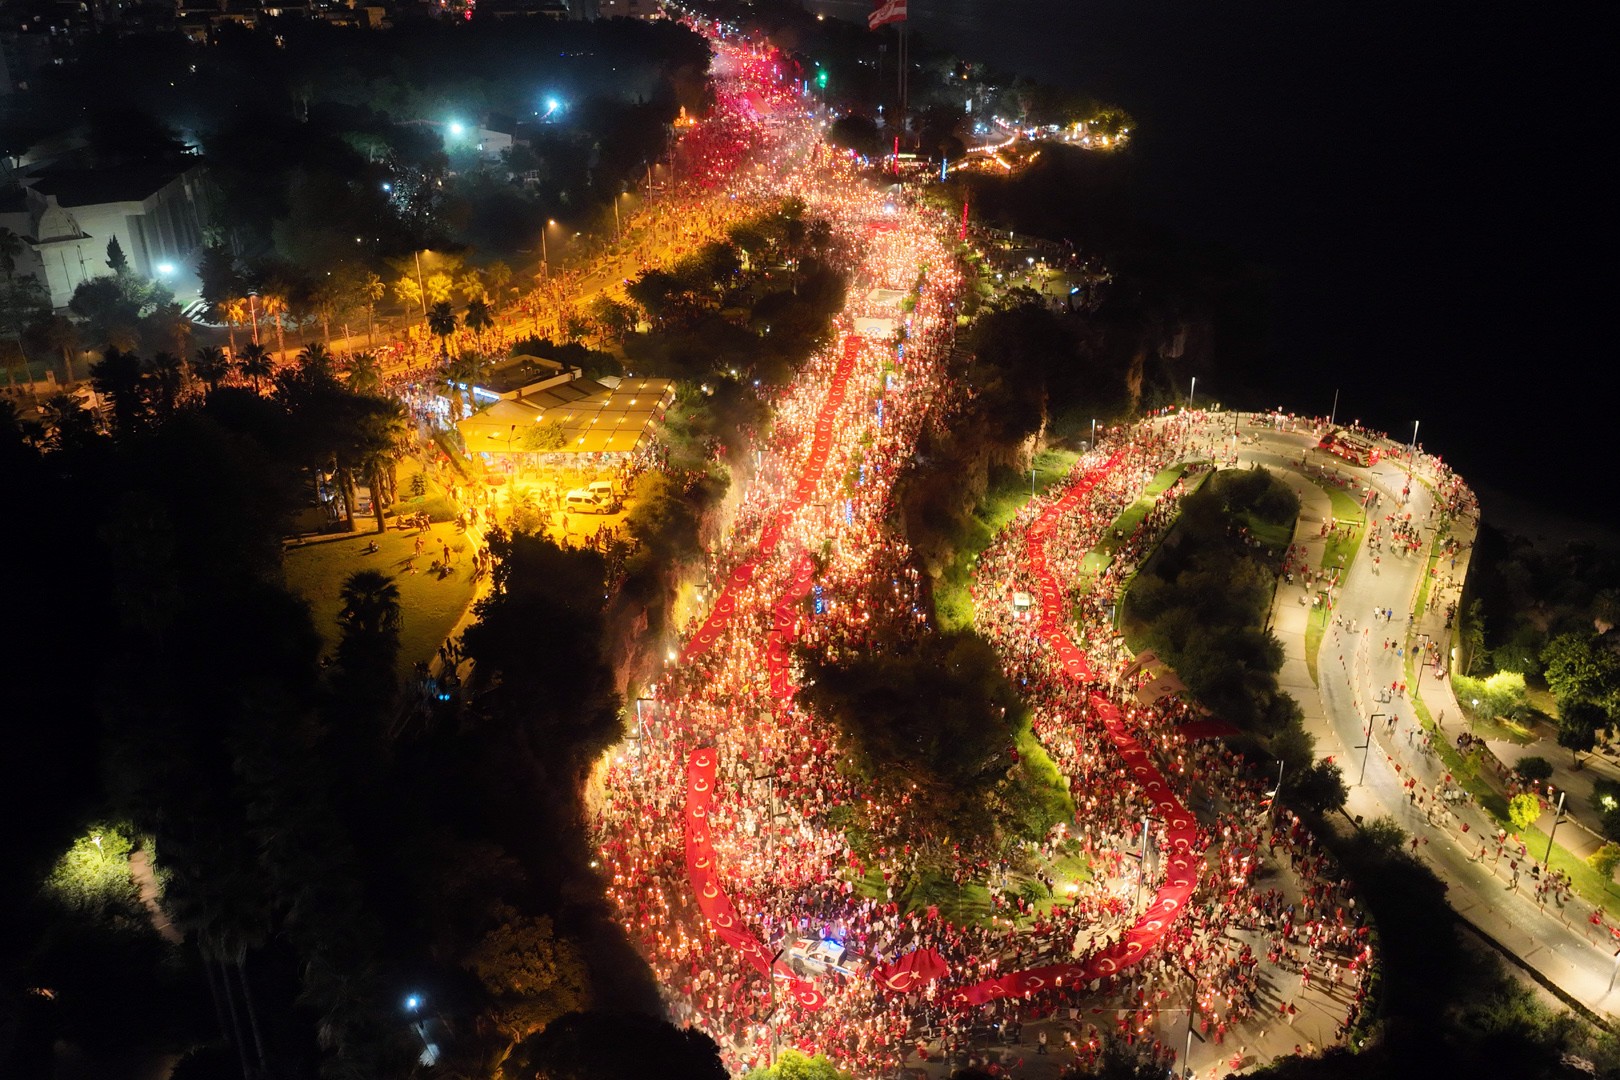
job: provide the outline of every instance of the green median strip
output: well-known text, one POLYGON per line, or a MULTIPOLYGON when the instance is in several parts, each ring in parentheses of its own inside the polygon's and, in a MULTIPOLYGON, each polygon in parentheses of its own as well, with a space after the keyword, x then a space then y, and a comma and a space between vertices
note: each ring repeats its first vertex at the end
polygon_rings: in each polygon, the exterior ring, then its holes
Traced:
POLYGON ((1136 529, 1152 509, 1158 496, 1169 489, 1186 471, 1191 463, 1178 463, 1160 470, 1135 502, 1120 514, 1098 544, 1089 552, 1082 564, 1083 588, 1089 589, 1090 582, 1112 564, 1115 554, 1131 537, 1136 529))
MULTIPOLYGON (((1021 472, 1017 474, 1000 474, 1000 482, 994 481, 973 511, 952 559, 935 585, 935 608, 941 629, 948 631, 972 627, 974 609, 969 588, 977 558, 1031 498, 1031 476, 1021 472)), ((1039 493, 1067 476, 1079 456, 1078 452, 1050 448, 1036 455, 1033 487, 1039 493)))
MULTIPOLYGON (((1355 559, 1366 533, 1367 520, 1365 511, 1357 499, 1338 486, 1325 483, 1315 478, 1309 478, 1329 496, 1334 523, 1353 522, 1352 527, 1344 535, 1329 534, 1320 566, 1325 570, 1337 567, 1341 570, 1340 581, 1344 579, 1355 559)), ((1328 620, 1327 610, 1315 608, 1307 621, 1305 637, 1305 656, 1309 675, 1314 683, 1319 683, 1318 659, 1328 620)))

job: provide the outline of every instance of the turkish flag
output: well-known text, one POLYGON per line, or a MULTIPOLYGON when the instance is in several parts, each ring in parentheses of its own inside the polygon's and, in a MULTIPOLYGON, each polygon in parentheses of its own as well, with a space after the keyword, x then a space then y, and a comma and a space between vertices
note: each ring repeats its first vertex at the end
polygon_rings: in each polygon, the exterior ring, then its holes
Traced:
POLYGON ((869 15, 869 28, 875 30, 881 26, 893 22, 904 21, 907 17, 907 0, 874 0, 873 10, 869 15))

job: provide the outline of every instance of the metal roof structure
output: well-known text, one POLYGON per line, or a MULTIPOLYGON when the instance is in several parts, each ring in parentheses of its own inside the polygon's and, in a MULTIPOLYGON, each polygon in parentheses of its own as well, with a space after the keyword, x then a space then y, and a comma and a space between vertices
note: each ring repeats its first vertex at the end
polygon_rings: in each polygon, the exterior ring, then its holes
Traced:
POLYGON ((647 439, 675 397, 675 382, 666 379, 624 378, 615 384, 580 378, 516 399, 501 399, 457 424, 469 453, 522 453, 521 433, 539 424, 559 424, 565 441, 554 453, 581 454, 623 454, 633 452, 647 439))

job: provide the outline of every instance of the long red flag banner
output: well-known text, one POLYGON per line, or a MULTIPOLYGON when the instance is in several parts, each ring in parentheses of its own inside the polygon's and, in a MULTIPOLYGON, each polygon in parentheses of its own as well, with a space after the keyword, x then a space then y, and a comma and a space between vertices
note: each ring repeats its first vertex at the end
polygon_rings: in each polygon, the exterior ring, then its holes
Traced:
MULTIPOLYGON (((714 645, 736 614, 736 596, 751 582, 763 559, 773 551, 794 515, 812 500, 821 481, 832 448, 835 418, 845 399, 849 383, 864 344, 862 337, 850 335, 844 339, 843 352, 832 376, 827 395, 816 416, 810 450, 799 472, 799 479, 778 512, 763 528, 756 553, 733 571, 709 615, 683 649, 679 660, 684 664, 702 655, 714 645)), ((809 581, 803 570, 805 562, 802 558, 796 569, 792 591, 798 589, 802 580, 804 591, 808 591, 809 581)), ((785 651, 781 665, 785 672, 785 651)), ((779 689, 773 680, 773 693, 779 689)), ((802 590, 794 599, 804 596, 802 590)))
POLYGON ((688 759, 685 828, 685 852, 688 877, 700 909, 717 936, 735 948, 760 974, 783 979, 787 984, 789 996, 806 1009, 819 1009, 824 1001, 823 995, 810 982, 796 978, 780 963, 773 965, 771 956, 757 936, 744 928, 729 897, 720 885, 709 819, 716 779, 717 755, 713 747, 696 750, 688 759))
POLYGON ((874 6, 868 17, 869 29, 875 30, 884 25, 893 22, 904 21, 907 17, 907 0, 874 0, 874 6))
MULTIPOLYGON (((1126 768, 1148 795, 1165 825, 1168 842, 1166 879, 1143 914, 1118 943, 1080 961, 1050 965, 1009 974, 956 990, 947 998, 953 1005, 972 1006, 1007 997, 1021 997, 1047 989, 1061 989, 1066 981, 1071 987, 1118 973, 1146 957, 1185 908, 1197 882, 1196 820, 1177 798, 1143 746, 1128 729, 1118 708, 1100 693, 1088 696, 1091 709, 1125 762, 1126 768)), ((1030 565, 1041 601, 1040 636, 1051 645, 1064 672, 1079 683, 1094 679, 1085 655, 1066 633, 1063 594, 1047 563, 1046 541, 1064 515, 1076 509, 1121 461, 1124 452, 1116 452, 1107 462, 1090 472, 1036 519, 1026 531, 1030 565)))

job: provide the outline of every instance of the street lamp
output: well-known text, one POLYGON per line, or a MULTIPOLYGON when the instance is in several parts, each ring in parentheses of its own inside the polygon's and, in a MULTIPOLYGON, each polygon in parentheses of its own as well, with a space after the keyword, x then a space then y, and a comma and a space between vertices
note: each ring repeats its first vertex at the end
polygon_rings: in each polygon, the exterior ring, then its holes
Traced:
POLYGON ((1567 791, 1561 790, 1553 824, 1549 832, 1547 847, 1542 864, 1550 870, 1550 856, 1553 844, 1553 839, 1556 834, 1557 827, 1561 823, 1567 791))
POLYGON ((1363 759, 1360 773, 1356 786, 1363 786, 1370 748, 1373 742, 1373 733, 1375 729, 1375 721, 1386 716, 1388 714, 1375 713, 1370 716, 1365 736, 1367 742, 1355 748, 1363 749, 1363 759))
POLYGON ((421 307, 422 313, 425 317, 427 311, 425 300, 426 296, 425 283, 422 272, 421 255, 421 251, 413 251, 418 280, 419 290, 419 300, 421 307))
POLYGON ((542 276, 549 277, 549 266, 547 242, 547 230, 558 225, 554 220, 548 219, 546 225, 542 230, 542 276))

